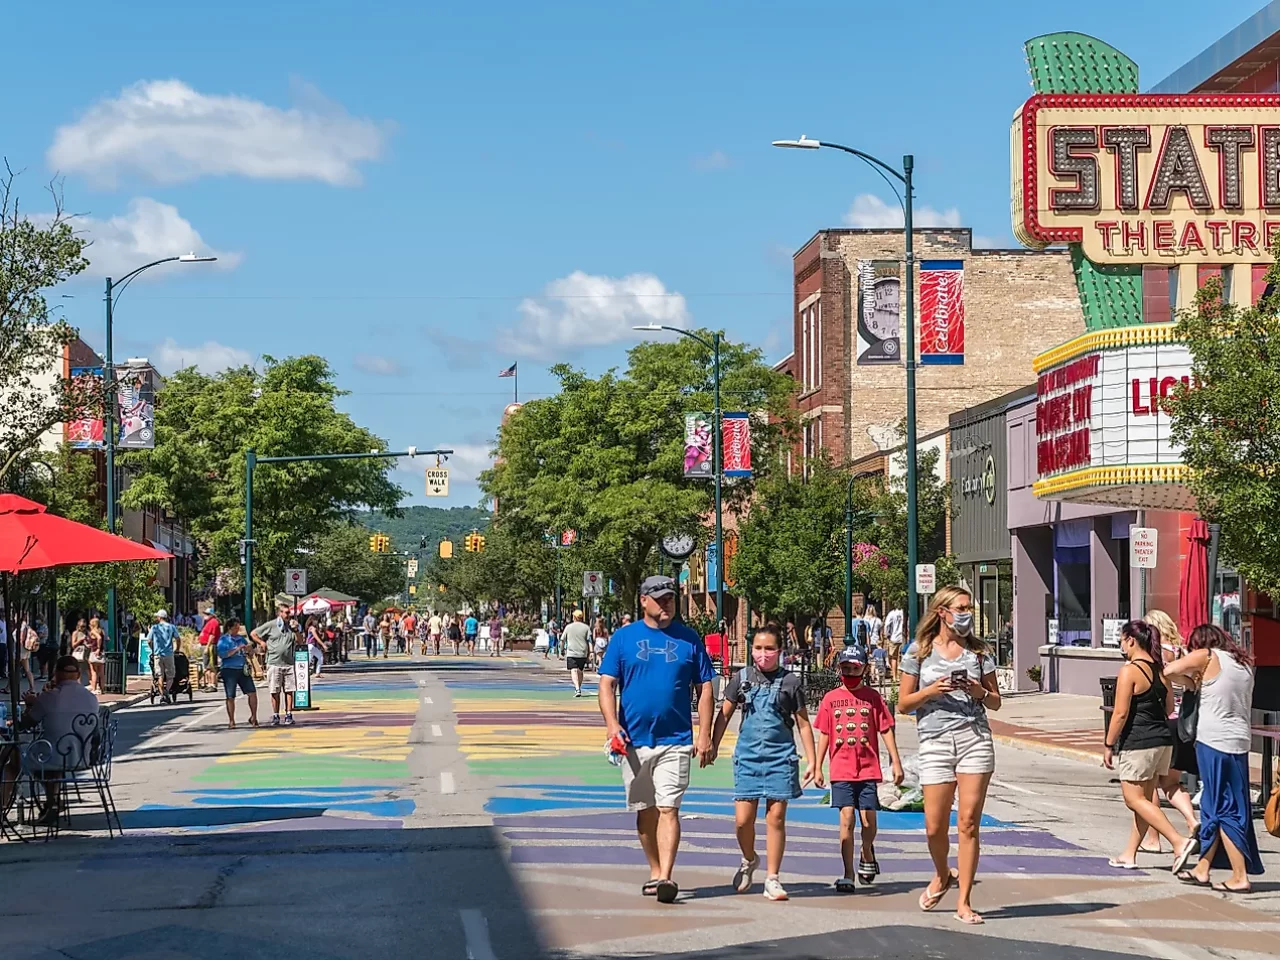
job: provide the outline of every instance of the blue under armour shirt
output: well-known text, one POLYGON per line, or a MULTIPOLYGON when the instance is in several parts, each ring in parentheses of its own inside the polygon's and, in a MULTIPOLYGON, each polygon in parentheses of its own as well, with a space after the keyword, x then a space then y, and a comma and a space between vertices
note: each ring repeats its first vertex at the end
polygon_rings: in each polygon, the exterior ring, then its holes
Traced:
POLYGON ((713 665, 697 633, 685 624, 672 622, 665 630, 655 629, 640 621, 621 628, 613 635, 599 670, 600 674, 616 678, 620 692, 619 721, 634 746, 692 745, 691 689, 713 678, 713 665))

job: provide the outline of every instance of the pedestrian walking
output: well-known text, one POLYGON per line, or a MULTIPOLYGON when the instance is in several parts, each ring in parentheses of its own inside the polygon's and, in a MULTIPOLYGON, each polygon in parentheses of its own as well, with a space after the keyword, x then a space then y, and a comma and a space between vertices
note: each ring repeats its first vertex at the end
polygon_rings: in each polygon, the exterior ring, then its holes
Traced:
POLYGON ((71 633, 69 641, 69 654, 79 662, 83 680, 88 680, 87 662, 88 658, 88 634, 87 621, 80 617, 71 633))
POLYGON ((40 616, 33 620, 33 625, 39 641, 37 653, 38 667, 47 683, 54 680, 55 665, 59 655, 59 639, 40 616))
POLYGON ((381 651, 382 659, 388 659, 393 639, 393 622, 390 614, 385 611, 379 621, 378 630, 378 635, 381 651))
POLYGON ((639 588, 644 620, 621 628, 614 636, 600 669, 598 700, 610 743, 625 744, 622 774, 629 809, 636 812, 637 833, 651 872, 641 891, 663 903, 673 903, 680 889, 671 877, 680 839, 679 805, 688 786, 692 757, 696 756, 703 767, 711 761, 711 735, 714 706, 712 663, 698 634, 683 623, 673 622, 676 587, 671 577, 648 577, 639 588), (692 727, 691 694, 697 690, 699 727, 696 739, 692 727))
POLYGON ((496 610, 488 621, 489 650, 491 658, 499 656, 503 650, 503 622, 496 610))
POLYGON ((868 604, 861 619, 866 623, 868 651, 878 648, 882 643, 883 622, 877 615, 876 606, 868 604))
POLYGON ((840 810, 840 842, 844 873, 835 883, 835 890, 844 893, 856 892, 855 875, 866 885, 872 884, 881 871, 873 848, 878 828, 878 788, 884 778, 880 759, 879 740, 882 736, 892 764, 893 783, 898 786, 903 782, 904 772, 896 741, 893 715, 883 697, 865 682, 867 660, 864 648, 852 646, 841 651, 836 660, 842 685, 825 694, 815 719, 819 735, 814 783, 821 788, 826 783, 823 768, 829 756, 831 806, 840 810), (861 826, 861 853, 855 865, 855 823, 861 826))
POLYGON ((885 615, 882 630, 885 640, 889 673, 892 683, 896 684, 900 683, 900 668, 904 637, 904 613, 900 607, 895 607, 885 615))
POLYGON ((468 648, 468 656, 474 656, 479 629, 479 622, 473 612, 468 614, 464 623, 464 632, 465 642, 468 648))
POLYGON ((169 613, 164 609, 160 609, 154 615, 155 622, 148 632, 147 639, 155 661, 155 666, 159 673, 162 705, 171 703, 170 691, 176 675, 175 654, 177 650, 178 635, 177 629, 169 620, 169 613))
POLYGON ((733 758, 736 833, 742 858, 732 883, 738 893, 749 893, 760 862, 756 847, 756 824, 760 801, 766 804, 766 878, 762 894, 771 901, 785 901, 789 897, 779 878, 786 840, 786 815, 788 802, 802 796, 802 786, 812 782, 819 767, 799 675, 784 670, 781 662, 782 640, 778 626, 767 625, 757 630, 752 641, 751 662, 731 677, 725 689, 725 698, 716 719, 711 748, 713 761, 733 714, 741 706, 742 716, 733 758), (797 728, 805 757, 805 773, 802 785, 795 744, 797 728))
POLYGON ((996 665, 984 643, 974 636, 972 595, 964 588, 947 585, 937 592, 919 626, 915 640, 902 659, 898 712, 916 714, 920 780, 924 795, 926 829, 929 851, 937 873, 919 897, 919 907, 926 911, 934 909, 953 885, 958 883, 959 893, 955 919, 966 924, 982 924, 984 919, 971 908, 971 896, 980 853, 979 827, 987 791, 995 766, 994 744, 986 711, 999 709, 1002 700, 996 682, 996 665), (949 869, 949 829, 951 810, 957 799, 958 871, 949 869))
POLYGON ((249 724, 254 727, 259 726, 257 716, 258 700, 256 686, 249 675, 246 654, 252 645, 250 639, 243 634, 240 622, 235 617, 227 621, 226 630, 216 642, 215 651, 220 663, 220 677, 223 685, 229 729, 235 729, 235 702, 238 692, 246 693, 249 709, 249 724))
POLYGON ((1177 874, 1180 880, 1201 887, 1211 886, 1210 869, 1230 868, 1229 878, 1211 887, 1222 893, 1251 893, 1250 876, 1264 873, 1252 817, 1249 765, 1251 711, 1254 682, 1253 659, 1230 635, 1214 624, 1196 626, 1187 641, 1188 654, 1166 667, 1166 674, 1198 689, 1199 697, 1195 736, 1196 752, 1202 787, 1200 803, 1201 824, 1199 837, 1201 857, 1193 869, 1177 874))
POLYGON ((402 632, 404 639, 403 648, 401 652, 404 652, 411 656, 413 655, 413 643, 417 633, 418 619, 412 611, 408 611, 403 617, 401 623, 402 632))
POLYGON ((293 700, 296 689, 296 677, 294 663, 294 653, 300 630, 297 620, 291 614, 289 604, 278 604, 277 617, 251 631, 250 637, 265 648, 266 654, 268 687, 272 702, 273 714, 270 726, 277 726, 281 723, 280 706, 283 699, 284 711, 283 723, 287 726, 293 725, 293 700))
POLYGON ((603 617, 597 617, 594 624, 593 633, 593 653, 594 665, 597 672, 609 645, 609 636, 603 617))
POLYGON ((555 619, 551 618, 547 623, 546 630, 548 640, 548 644, 547 648, 544 652, 544 659, 557 655, 559 636, 559 627, 555 619))
POLYGON ((363 645, 367 659, 372 658, 376 651, 378 623, 371 611, 367 611, 362 620, 363 645))
POLYGON ((308 656, 308 666, 309 670, 314 664, 314 676, 320 676, 325 662, 325 653, 328 648, 320 622, 315 616, 310 616, 306 622, 305 633, 308 656))
POLYGON ((450 613, 447 617, 447 625, 446 629, 447 639, 452 643, 454 656, 458 656, 462 640, 462 630, 455 616, 450 613))
POLYGON ((90 690, 96 695, 102 695, 102 684, 104 672, 104 659, 105 635, 98 617, 93 617, 89 620, 86 643, 88 650, 88 666, 90 678, 90 690))
POLYGON ((566 664, 575 690, 574 697, 582 697, 583 674, 590 661, 592 646, 591 633, 585 622, 585 613, 581 610, 575 610, 572 615, 572 622, 566 626, 562 638, 566 656, 566 664))
POLYGON ((434 654, 438 656, 440 653, 440 647, 443 625, 443 621, 440 615, 433 611, 428 622, 428 633, 433 649, 434 654))
POLYGON ((1103 765, 1117 772, 1126 806, 1134 815, 1128 843, 1119 856, 1109 860, 1109 865, 1124 869, 1137 869, 1136 857, 1140 843, 1149 825, 1171 842, 1174 854, 1173 871, 1181 872, 1199 848, 1198 839, 1180 837, 1154 798, 1158 780, 1168 773, 1173 752, 1174 733, 1167 722, 1174 705, 1173 691, 1163 677, 1159 632, 1147 622, 1138 620, 1125 623, 1121 629, 1120 650, 1127 662, 1117 674, 1115 704, 1103 748, 1103 765))

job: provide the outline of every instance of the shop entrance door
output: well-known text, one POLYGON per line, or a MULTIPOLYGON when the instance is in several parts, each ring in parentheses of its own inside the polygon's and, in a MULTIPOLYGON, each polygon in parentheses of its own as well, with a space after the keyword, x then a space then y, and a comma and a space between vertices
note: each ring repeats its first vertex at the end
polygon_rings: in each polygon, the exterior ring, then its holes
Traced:
POLYGON ((979 635, 983 640, 994 641, 1000 628, 998 578, 995 574, 985 575, 979 577, 978 593, 979 597, 979 635))

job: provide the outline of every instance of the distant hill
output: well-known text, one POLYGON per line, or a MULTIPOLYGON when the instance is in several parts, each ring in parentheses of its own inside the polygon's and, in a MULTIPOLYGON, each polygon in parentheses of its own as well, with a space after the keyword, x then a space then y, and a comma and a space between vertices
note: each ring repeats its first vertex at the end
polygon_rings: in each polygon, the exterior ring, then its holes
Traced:
POLYGON ((402 517, 389 517, 382 513, 359 512, 356 519, 374 531, 385 533, 391 537, 393 551, 417 550, 422 538, 426 537, 429 550, 433 549, 444 538, 454 539, 457 550, 461 550, 460 538, 475 530, 486 530, 492 515, 487 511, 472 507, 441 508, 426 506, 406 507, 402 517))

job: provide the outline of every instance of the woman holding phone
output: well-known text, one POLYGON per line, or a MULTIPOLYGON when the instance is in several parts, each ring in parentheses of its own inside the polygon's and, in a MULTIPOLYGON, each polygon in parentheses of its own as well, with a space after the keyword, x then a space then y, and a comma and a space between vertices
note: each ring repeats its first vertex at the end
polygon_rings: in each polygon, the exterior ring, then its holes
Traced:
POLYGON ((916 715, 920 782, 923 789, 928 847, 937 873, 918 899, 921 910, 933 910, 954 884, 960 888, 955 919, 970 926, 985 922, 972 908, 970 900, 980 852, 979 827, 988 787, 995 768, 994 743, 986 713, 1000 708, 995 662, 985 644, 974 636, 972 595, 962 587, 950 586, 939 589, 918 627, 916 640, 902 658, 899 713, 916 715), (952 870, 948 863, 950 814, 957 797, 958 870, 952 870))

